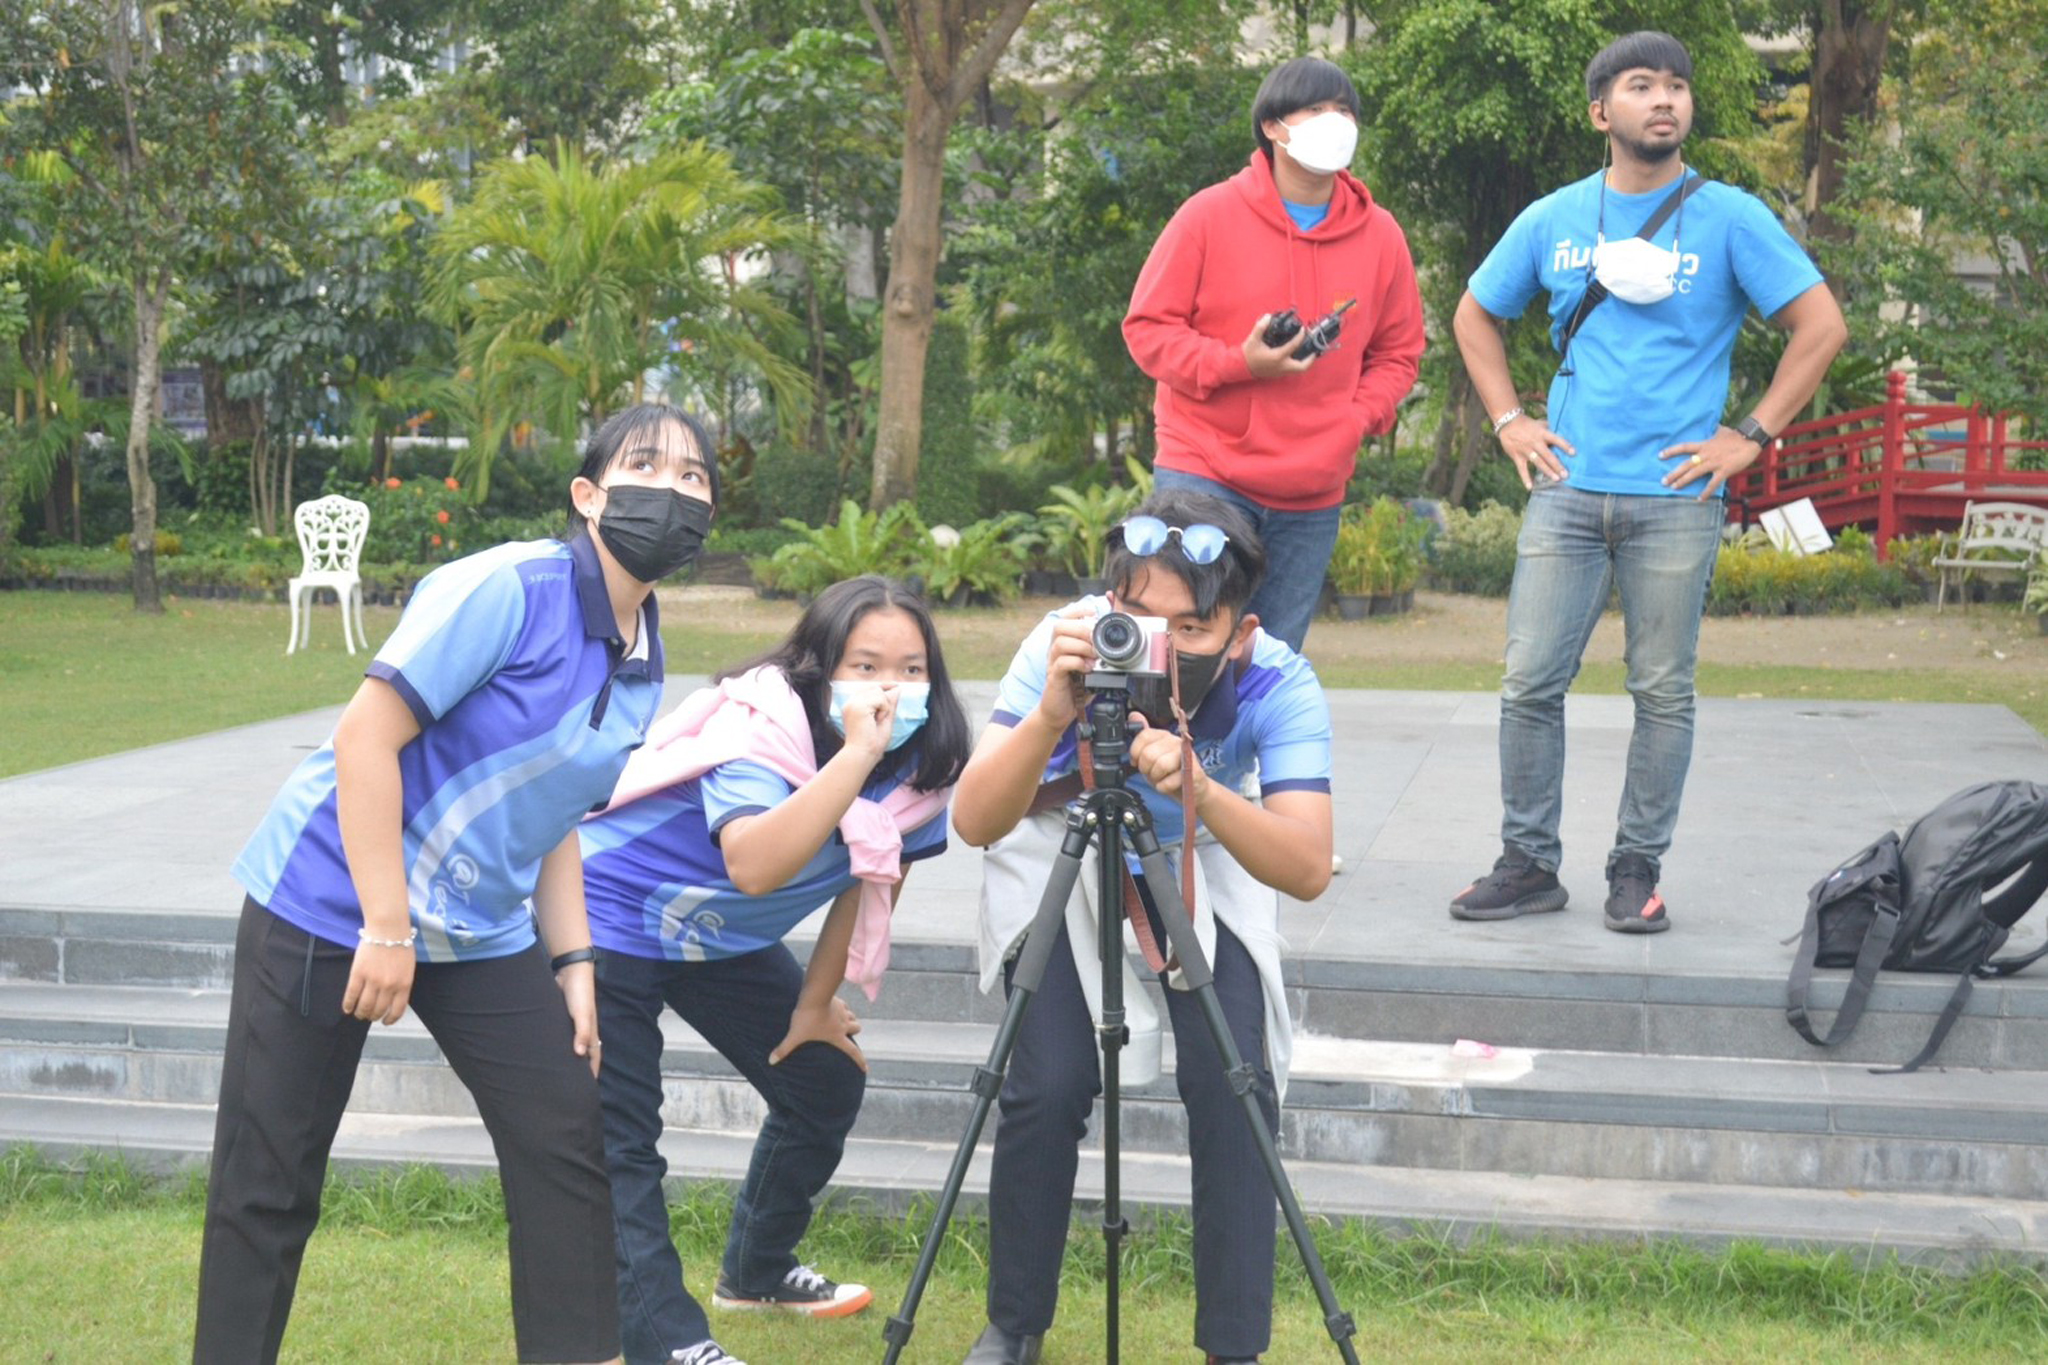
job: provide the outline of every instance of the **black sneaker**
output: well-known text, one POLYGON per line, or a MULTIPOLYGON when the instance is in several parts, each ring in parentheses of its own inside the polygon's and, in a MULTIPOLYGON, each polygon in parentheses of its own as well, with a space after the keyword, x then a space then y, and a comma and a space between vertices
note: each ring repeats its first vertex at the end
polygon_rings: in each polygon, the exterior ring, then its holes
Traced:
POLYGON ((1662 932, 1670 927, 1663 898, 1657 893, 1655 875, 1648 860, 1636 854, 1618 854, 1610 860, 1608 868, 1609 892, 1604 909, 1606 927, 1616 932, 1642 934, 1662 932))
POLYGON ((1511 852, 1503 854, 1489 874, 1474 883, 1450 902, 1449 911, 1452 917, 1463 920, 1485 921, 1509 919, 1527 914, 1559 911, 1567 904, 1568 894, 1553 872, 1545 871, 1511 852))
POLYGON ((764 1294, 739 1293, 721 1272, 715 1284, 712 1302, 717 1308, 733 1310, 773 1309, 824 1318, 847 1316, 861 1311, 872 1302, 872 1293, 866 1286, 855 1284, 837 1284, 805 1265, 799 1265, 788 1272, 781 1284, 764 1294))

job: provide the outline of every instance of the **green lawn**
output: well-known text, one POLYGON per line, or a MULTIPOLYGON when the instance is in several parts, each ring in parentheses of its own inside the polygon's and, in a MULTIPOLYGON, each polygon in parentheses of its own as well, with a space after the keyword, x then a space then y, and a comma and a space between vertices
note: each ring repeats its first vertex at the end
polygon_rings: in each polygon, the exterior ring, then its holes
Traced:
MULTIPOLYGON (((357 685, 368 657, 342 650, 338 613, 331 605, 315 611, 311 647, 287 658, 288 611, 283 605, 171 599, 164 616, 140 616, 115 595, 0 592, 0 778, 343 702, 357 685)), ((1888 669, 1723 664, 1709 658, 1699 665, 1699 691, 1708 696, 1808 698, 1818 701, 1970 701, 2004 704, 2048 734, 2048 684, 2036 670, 2015 665, 1927 667, 1908 660, 1888 669)), ((1494 691, 1500 682, 1498 663, 1388 660, 1375 647, 1374 625, 1320 627, 1308 646, 1321 678, 1330 687, 1494 691)), ((715 619, 668 620, 663 628, 671 671, 681 674, 710 672, 764 650, 780 639, 790 608, 762 606, 758 623, 728 609, 715 619)), ((961 679, 995 679, 1005 669, 1033 614, 1018 610, 950 613, 944 622, 950 668, 961 679)), ((1589 661, 1576 684, 1581 691, 1619 692, 1623 674, 1619 662, 1589 661)), ((371 641, 381 643, 397 622, 396 608, 370 607, 366 623, 371 641)))
MULTIPOLYGON (((1861 1270, 1848 1257, 1792 1254, 1742 1246, 1716 1255, 1668 1245, 1623 1248, 1559 1243, 1460 1245, 1428 1235, 1399 1239, 1359 1226, 1317 1228, 1341 1304, 1358 1320, 1360 1357, 1380 1361, 2011 1361, 2048 1355, 2048 1293, 2037 1270, 2002 1267, 1960 1279, 1886 1264, 1861 1270)), ((0 1302, 7 1303, 0 1361, 172 1361, 188 1351, 201 1209, 197 1179, 149 1180, 110 1160, 62 1170, 19 1148, 0 1157, 0 1302)), ((335 1362, 511 1360, 502 1211, 494 1181, 452 1182, 429 1169, 337 1180, 307 1256, 284 1358, 335 1362)), ((803 1251, 836 1277, 874 1285, 878 1307, 854 1319, 829 1323, 721 1315, 714 1325, 725 1345, 756 1364, 880 1360, 882 1320, 897 1310, 929 1213, 922 1205, 906 1218, 833 1205, 821 1217, 803 1251)), ((1129 1362, 1192 1360, 1187 1223, 1174 1217, 1139 1232, 1127 1248, 1121 1345, 1129 1362)), ((984 1229, 971 1215, 958 1221, 918 1312, 906 1362, 956 1362, 982 1323, 984 1229)), ((1081 1215, 1069 1245, 1059 1322, 1048 1340, 1047 1365, 1101 1361, 1104 1299, 1099 1236, 1081 1215)), ((1273 1363, 1338 1359, 1291 1244, 1282 1238, 1273 1363)), ((694 1285, 714 1270, 731 1206, 724 1190, 700 1187, 676 1198, 671 1221, 694 1285)))

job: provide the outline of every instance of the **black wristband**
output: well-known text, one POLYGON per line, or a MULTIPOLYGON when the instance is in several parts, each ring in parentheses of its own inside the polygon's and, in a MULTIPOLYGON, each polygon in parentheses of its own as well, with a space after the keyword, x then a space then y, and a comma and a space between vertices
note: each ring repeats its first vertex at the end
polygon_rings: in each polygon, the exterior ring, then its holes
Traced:
POLYGON ((593 947, 587 946, 563 952, 553 957, 550 962, 551 971, 557 973, 569 966, 587 962, 594 962, 595 952, 593 947))

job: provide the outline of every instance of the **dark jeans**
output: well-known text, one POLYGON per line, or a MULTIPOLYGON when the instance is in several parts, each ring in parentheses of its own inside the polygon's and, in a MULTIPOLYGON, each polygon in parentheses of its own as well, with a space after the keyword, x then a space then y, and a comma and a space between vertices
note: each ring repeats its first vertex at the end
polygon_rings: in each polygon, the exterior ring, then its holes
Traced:
MULTIPOLYGON (((277 1359, 306 1242, 316 1223, 328 1154, 346 1105, 369 1024, 340 1013, 354 950, 314 938, 250 900, 245 902, 236 945, 233 989, 202 1246, 194 1361, 229 1365, 277 1359)), ((573 1055, 571 1021, 539 948, 503 958, 418 966, 409 1002, 475 1100, 496 1151, 508 1214, 512 1301, 517 1352, 522 1361, 600 1361, 617 1355, 616 1286, 608 1247, 611 1225, 596 1088, 586 1061, 573 1055)))
POLYGON ((786 1034, 804 976, 790 950, 779 944, 754 953, 712 961, 678 962, 600 951, 597 968, 599 1008, 606 1053, 600 1080, 606 1154, 614 1200, 620 1314, 627 1361, 667 1362, 672 1351, 712 1336, 703 1309, 684 1286, 681 1263, 671 1239, 663 1182, 668 1167, 657 1146, 662 1129, 661 1012, 666 1004, 732 1064, 770 1107, 737 1199, 722 1266, 725 1280, 742 1294, 770 1291, 798 1263, 793 1250, 810 1223, 813 1199, 834 1174, 863 1099, 865 1075, 844 1053, 826 1044, 808 1043, 772 1067, 768 1055, 786 1034))
MULTIPOLYGON (((1053 1323, 1081 1141, 1093 1101, 1101 1092, 1099 1045, 1064 929, 1021 1025, 1002 1091, 990 1179, 989 1322, 1012 1333, 1043 1334, 1053 1323)), ((1231 1091, 1198 1002, 1189 992, 1165 991, 1175 1039, 1177 1088, 1188 1115, 1194 1221, 1195 1345, 1206 1352, 1229 1357, 1257 1356, 1269 1343, 1275 1259, 1276 1199, 1240 1101, 1231 1091)), ((1219 923, 1214 965, 1217 992, 1236 1048, 1258 1073, 1257 1096, 1269 1131, 1277 1134, 1278 1109, 1271 1075, 1265 1064, 1263 989, 1255 966, 1240 941, 1219 923)), ((1005 967, 1006 988, 1016 964, 1005 967)))

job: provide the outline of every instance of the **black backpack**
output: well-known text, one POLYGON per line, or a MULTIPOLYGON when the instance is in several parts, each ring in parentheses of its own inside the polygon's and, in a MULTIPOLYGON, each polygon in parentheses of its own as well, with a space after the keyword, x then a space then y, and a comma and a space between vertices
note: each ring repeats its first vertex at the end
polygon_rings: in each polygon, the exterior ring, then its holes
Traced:
POLYGON ((1878 969, 1959 973, 1957 985, 1920 1053, 1896 1072, 1913 1072, 1934 1056, 1967 1001, 1976 977, 2011 975, 2048 953, 2048 944, 2024 956, 1994 959, 2015 924, 2048 888, 2048 788, 2022 781, 1983 783, 1958 792, 1913 823, 1902 840, 1890 831, 1813 886, 1787 989, 1787 1019, 1811 1043, 1827 1047, 1846 1039, 1857 1025, 1878 969), (1853 975, 1826 1037, 1817 1036, 1808 1015, 1808 991, 1814 967, 1853 967, 1853 975))

